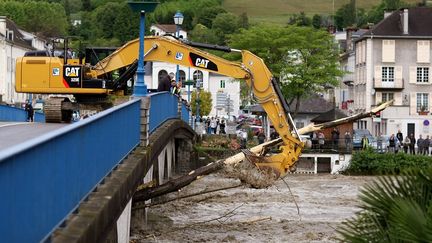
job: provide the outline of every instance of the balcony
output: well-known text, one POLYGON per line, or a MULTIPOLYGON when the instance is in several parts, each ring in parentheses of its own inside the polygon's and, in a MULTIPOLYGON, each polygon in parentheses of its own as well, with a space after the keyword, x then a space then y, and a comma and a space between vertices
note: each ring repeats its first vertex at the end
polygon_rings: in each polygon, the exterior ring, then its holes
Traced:
POLYGON ((347 74, 346 74, 342 77, 342 81, 345 85, 349 86, 353 86, 354 82, 354 74, 350 73, 347 74))
POLYGON ((377 90, 403 90, 404 88, 404 80, 402 79, 392 79, 395 81, 390 82, 382 81, 382 79, 374 78, 374 89, 377 90))

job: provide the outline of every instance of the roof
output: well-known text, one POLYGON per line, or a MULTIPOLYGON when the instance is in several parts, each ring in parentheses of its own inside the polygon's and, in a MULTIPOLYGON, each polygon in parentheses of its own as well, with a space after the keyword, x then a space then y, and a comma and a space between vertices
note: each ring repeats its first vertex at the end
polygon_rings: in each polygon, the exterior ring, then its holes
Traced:
POLYGON ((19 29, 15 23, 7 18, 6 19, 6 28, 13 32, 13 39, 12 41, 6 38, 8 41, 25 48, 33 50, 34 49, 29 42, 24 39, 24 36, 19 29))
POLYGON ((154 26, 166 32, 167 33, 175 33, 176 31, 176 25, 172 24, 168 25, 169 24, 155 24, 154 26))
POLYGON ((322 123, 339 119, 347 117, 343 112, 336 108, 334 108, 322 114, 312 119, 311 118, 311 122, 318 123, 322 123))
POLYGON ((387 36, 398 37, 432 37, 432 28, 429 27, 432 26, 432 8, 424 7, 417 7, 413 8, 408 8, 408 33, 410 34, 404 35, 403 30, 401 19, 404 9, 402 9, 395 11, 389 16, 385 18, 362 35, 362 38, 358 39, 358 40, 362 39, 366 37, 383 37, 387 36))
MULTIPOLYGON (((322 113, 327 111, 333 108, 333 104, 329 102, 319 95, 317 93, 306 99, 301 99, 298 113, 302 113, 306 114, 313 113, 322 113)), ((291 104, 291 108, 293 111, 296 104, 297 103, 293 102, 292 106, 291 104)))

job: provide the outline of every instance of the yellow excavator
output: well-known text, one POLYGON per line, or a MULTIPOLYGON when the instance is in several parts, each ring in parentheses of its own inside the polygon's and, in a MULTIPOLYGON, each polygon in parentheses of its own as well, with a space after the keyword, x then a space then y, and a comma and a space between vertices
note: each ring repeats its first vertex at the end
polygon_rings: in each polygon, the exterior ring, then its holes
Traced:
MULTIPOLYGON (((216 73, 238 79, 245 80, 256 98, 266 112, 274 127, 282 139, 281 153, 265 157, 256 158, 253 162, 262 168, 269 168, 276 173, 277 177, 284 175, 290 171, 295 171, 295 166, 304 145, 299 139, 298 132, 288 111, 288 107, 274 78, 262 59, 246 50, 237 50, 225 47, 186 41, 163 36, 151 36, 145 38, 144 45, 145 61, 155 61, 171 63, 216 73), (229 52, 240 52, 242 56, 242 63, 229 61, 201 50, 205 48, 229 52)), ((69 60, 65 57, 27 55, 17 59, 16 70, 16 92, 43 94, 65 94, 74 96, 75 101, 65 97, 53 98, 46 101, 45 112, 47 122, 59 122, 70 119, 73 110, 81 109, 87 105, 101 104, 98 109, 104 109, 104 99, 121 87, 124 82, 133 76, 136 70, 139 46, 139 39, 127 43, 93 66, 78 60, 69 60), (119 77, 113 80, 109 74, 122 68, 127 68, 119 77)))

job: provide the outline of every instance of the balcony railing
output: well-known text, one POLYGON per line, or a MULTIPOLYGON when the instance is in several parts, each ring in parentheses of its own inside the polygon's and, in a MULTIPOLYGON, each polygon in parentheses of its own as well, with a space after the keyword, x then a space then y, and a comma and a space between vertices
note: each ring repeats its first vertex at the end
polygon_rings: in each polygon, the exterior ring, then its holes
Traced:
POLYGON ((404 87, 404 79, 394 79, 391 81, 384 81, 380 78, 374 78, 374 89, 403 89, 404 87))

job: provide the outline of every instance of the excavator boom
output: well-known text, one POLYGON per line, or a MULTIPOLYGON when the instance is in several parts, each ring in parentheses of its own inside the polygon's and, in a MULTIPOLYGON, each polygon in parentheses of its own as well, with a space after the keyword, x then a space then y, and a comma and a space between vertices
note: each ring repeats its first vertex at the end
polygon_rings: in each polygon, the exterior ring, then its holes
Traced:
MULTIPOLYGON (((275 129, 279 134, 283 141, 280 154, 266 157, 265 162, 257 162, 258 167, 269 168, 278 176, 283 175, 290 171, 295 170, 295 164, 304 145, 299 139, 292 121, 286 108, 285 102, 271 73, 261 58, 246 50, 236 50, 242 54, 242 62, 233 62, 211 54, 175 39, 166 37, 145 37, 144 46, 145 60, 171 63, 216 73, 245 81, 252 91, 257 100, 266 112, 275 129)), ((55 57, 24 57, 17 60, 17 85, 16 90, 20 92, 76 94, 104 94, 112 92, 116 87, 111 80, 104 80, 107 74, 124 67, 136 68, 137 53, 139 53, 139 42, 138 39, 129 42, 95 65, 90 67, 83 65, 64 65, 60 59, 55 57), (92 86, 89 84, 98 84, 92 86)), ((229 47, 224 50, 229 51, 229 47)))

